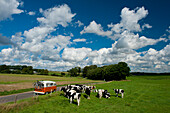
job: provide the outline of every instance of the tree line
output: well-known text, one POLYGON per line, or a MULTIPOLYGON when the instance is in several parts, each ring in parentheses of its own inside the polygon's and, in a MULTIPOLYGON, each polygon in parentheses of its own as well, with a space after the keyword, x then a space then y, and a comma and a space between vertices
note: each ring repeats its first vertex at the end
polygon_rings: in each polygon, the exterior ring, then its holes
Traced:
POLYGON ((88 79, 99 80, 104 80, 108 81, 113 80, 125 80, 127 76, 130 76, 130 69, 127 64, 128 63, 122 62, 117 63, 119 64, 106 65, 102 67, 97 67, 97 65, 95 65, 85 66, 82 70, 80 67, 76 67, 69 70, 68 71, 71 77, 72 76, 78 76, 87 77, 88 79), (83 74, 80 74, 81 73, 83 74))
POLYGON ((49 71, 46 69, 33 69, 33 67, 32 66, 20 65, 14 65, 16 66, 8 65, 0 65, 0 73, 15 74, 33 74, 44 75, 48 75, 49 71))

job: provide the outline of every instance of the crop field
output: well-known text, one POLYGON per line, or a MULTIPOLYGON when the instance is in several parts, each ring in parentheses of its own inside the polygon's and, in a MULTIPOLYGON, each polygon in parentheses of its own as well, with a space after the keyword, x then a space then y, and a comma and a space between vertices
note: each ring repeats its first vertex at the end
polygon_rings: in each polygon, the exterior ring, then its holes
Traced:
POLYGON ((125 81, 114 81, 102 84, 100 84, 94 85, 99 89, 107 89, 111 94, 111 98, 108 99, 104 98, 98 99, 100 98, 96 97, 97 93, 92 93, 90 97, 92 99, 87 99, 85 98, 85 94, 82 94, 81 97, 80 106, 77 106, 77 104, 76 100, 71 104, 69 103, 69 99, 68 99, 62 95, 64 94, 60 91, 60 92, 53 93, 52 95, 48 94, 49 95, 43 95, 36 97, 31 98, 17 102, 16 104, 14 103, 0 105, 0 112, 12 112, 29 113, 27 112, 36 113, 43 113, 47 112, 51 113, 56 113, 60 112, 67 113, 123 113, 170 113, 170 76, 133 76, 126 78, 129 80, 125 81), (113 88, 120 88, 125 90, 125 93, 124 98, 118 97, 114 97, 116 96, 114 92, 113 93, 113 88))
MULTIPOLYGON (((20 74, 22 75, 16 74, 0 74, 0 92, 11 91, 15 90, 28 89, 33 88, 33 83, 37 81, 35 80, 48 80, 55 81, 57 84, 58 85, 72 84, 77 83, 87 83, 98 82, 102 82, 100 81, 96 81, 80 78, 82 77, 77 78, 79 77, 59 77, 51 76, 35 75, 24 75, 20 74)), ((1 92, 0 95, 1 97, 1 92)))

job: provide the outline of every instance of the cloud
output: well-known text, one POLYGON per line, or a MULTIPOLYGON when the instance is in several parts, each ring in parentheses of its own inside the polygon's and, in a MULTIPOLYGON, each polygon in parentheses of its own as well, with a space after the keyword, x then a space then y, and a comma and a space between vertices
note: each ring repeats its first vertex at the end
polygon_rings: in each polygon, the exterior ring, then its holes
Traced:
POLYGON ((146 9, 144 7, 138 8, 139 7, 135 8, 137 9, 131 10, 130 9, 126 7, 122 9, 121 13, 121 17, 122 19, 120 23, 120 28, 122 24, 123 28, 124 29, 130 31, 141 31, 140 25, 139 25, 138 21, 144 18, 148 15, 148 10, 144 10, 146 9))
POLYGON ((32 16, 36 14, 35 12, 31 11, 27 13, 27 14, 32 16))
POLYGON ((26 41, 31 42, 35 42, 36 43, 40 42, 46 38, 44 37, 46 37, 52 32, 56 30, 57 29, 52 28, 54 27, 41 26, 37 26, 39 27, 35 27, 31 29, 28 31, 24 31, 24 34, 22 34, 26 37, 26 41))
POLYGON ((2 34, 0 34, 0 45, 14 45, 14 44, 10 39, 5 36, 2 36, 2 34))
POLYGON ((68 6, 68 5, 65 4, 63 5, 51 8, 48 9, 43 11, 44 10, 40 9, 40 13, 41 11, 44 17, 37 18, 38 22, 39 22, 43 25, 47 26, 51 26, 56 27, 58 25, 63 25, 61 26, 66 27, 68 24, 69 23, 73 20, 71 19, 77 14, 73 14, 72 15, 71 10, 68 6))
POLYGON ((144 24, 142 27, 142 29, 147 28, 151 28, 153 27, 148 24, 144 24))
POLYGON ((85 47, 81 48, 65 48, 62 54, 62 58, 64 61, 75 62, 79 62, 85 60, 86 56, 87 58, 88 53, 92 51, 92 49, 88 48, 83 48, 85 47))
MULTIPOLYGON (((146 9, 144 7, 138 8, 139 7, 135 8, 137 9, 131 10, 130 9, 126 7, 122 9, 120 17, 121 17, 121 19, 120 23, 114 24, 113 23, 109 24, 108 25, 109 28, 111 28, 111 31, 107 30, 109 31, 103 31, 103 26, 102 28, 101 24, 98 24, 94 21, 91 22, 89 26, 86 27, 85 25, 84 29, 80 32, 81 34, 88 33, 92 33, 102 36, 107 36, 112 39, 115 40, 118 38, 116 36, 120 34, 125 31, 132 32, 138 32, 142 31, 142 30, 139 23, 138 24, 139 20, 140 20, 144 18, 148 15, 148 10, 144 10, 146 9)), ((146 25, 143 25, 143 27, 151 28, 152 27, 148 24, 144 24, 146 25)))
POLYGON ((146 38, 145 36, 141 36, 140 38, 139 34, 136 34, 136 35, 133 33, 127 32, 129 31, 124 31, 124 32, 120 34, 120 39, 117 41, 116 46, 118 48, 125 48, 138 49, 144 47, 148 45, 153 45, 160 41, 166 40, 164 38, 156 39, 146 38))
POLYGON ((78 26, 79 27, 83 26, 84 24, 79 20, 76 22, 75 22, 78 26))
POLYGON ((86 27, 85 25, 84 29, 79 33, 81 34, 88 33, 92 33, 102 36, 108 36, 112 34, 112 32, 110 31, 104 31, 101 25, 102 24, 98 24, 94 21, 92 21, 89 26, 86 27))
POLYGON ((73 42, 86 42, 86 39, 82 38, 84 39, 74 39, 73 42))
POLYGON ((21 5, 22 5, 23 2, 21 2, 21 3, 16 0, 0 0, 0 21, 10 18, 10 19, 13 17, 10 17, 14 14, 19 14, 25 11, 22 10, 17 8, 21 5))

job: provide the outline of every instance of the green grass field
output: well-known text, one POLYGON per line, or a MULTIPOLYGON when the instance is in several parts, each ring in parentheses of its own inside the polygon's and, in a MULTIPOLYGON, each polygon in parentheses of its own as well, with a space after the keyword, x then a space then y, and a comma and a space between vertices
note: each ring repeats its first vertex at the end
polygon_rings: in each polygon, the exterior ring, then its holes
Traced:
POLYGON ((98 84, 96 85, 97 89, 107 89, 111 94, 111 98, 109 99, 102 98, 100 99, 96 97, 97 93, 92 93, 91 95, 91 99, 86 99, 82 93, 80 104, 79 108, 76 101, 73 102, 75 103, 70 104, 68 99, 64 97, 62 92, 57 92, 52 94, 52 96, 49 95, 39 96, 38 99, 32 98, 20 101, 16 104, 5 104, 0 106, 0 112, 9 112, 30 113, 61 113, 59 112, 66 113, 123 113, 170 113, 170 76, 133 76, 126 78, 129 80, 125 81, 115 81, 103 84, 98 84), (119 97, 115 97, 115 95, 112 89, 114 88, 121 88, 125 90, 125 94, 123 99, 119 97))

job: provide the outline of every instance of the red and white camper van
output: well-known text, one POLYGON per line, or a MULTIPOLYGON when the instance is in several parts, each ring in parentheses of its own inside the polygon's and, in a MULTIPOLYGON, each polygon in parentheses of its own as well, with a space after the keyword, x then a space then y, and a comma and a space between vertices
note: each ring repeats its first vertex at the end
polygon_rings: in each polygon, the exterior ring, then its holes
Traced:
POLYGON ((51 92, 55 92, 57 87, 55 86, 57 86, 56 83, 57 82, 49 81, 38 81, 34 83, 34 93, 37 94, 47 94, 51 92))

